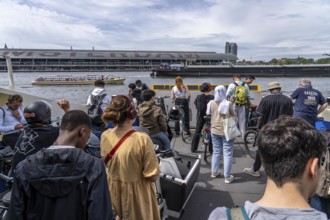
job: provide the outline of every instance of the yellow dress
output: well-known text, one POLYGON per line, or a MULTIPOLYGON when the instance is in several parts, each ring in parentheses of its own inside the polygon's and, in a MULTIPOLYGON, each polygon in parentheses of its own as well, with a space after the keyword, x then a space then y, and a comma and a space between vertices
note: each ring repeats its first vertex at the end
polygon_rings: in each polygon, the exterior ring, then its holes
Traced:
MULTIPOLYGON (((160 220, 158 204, 156 198, 155 183, 147 180, 146 178, 160 173, 158 162, 151 139, 145 133, 139 132, 135 132, 128 137, 117 150, 110 161, 106 165, 109 188, 113 208, 122 219, 127 220, 160 220)), ((100 144, 102 157, 106 156, 118 142, 125 132, 120 133, 116 132, 112 129, 107 129, 102 135, 100 144)))

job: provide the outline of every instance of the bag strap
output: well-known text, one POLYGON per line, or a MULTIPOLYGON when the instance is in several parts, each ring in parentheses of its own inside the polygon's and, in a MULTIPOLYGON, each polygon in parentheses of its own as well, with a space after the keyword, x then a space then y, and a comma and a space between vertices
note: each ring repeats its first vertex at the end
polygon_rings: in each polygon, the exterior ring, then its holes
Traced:
POLYGON ((103 103, 104 98, 108 95, 107 94, 103 94, 99 97, 99 101, 98 106, 101 106, 103 103))
POLYGON ((114 147, 106 156, 104 162, 105 164, 109 163, 107 162, 112 159, 112 157, 117 150, 121 145, 129 136, 135 132, 137 131, 135 130, 131 130, 127 132, 118 142, 114 147))
POLYGON ((227 216, 228 220, 249 220, 249 218, 244 207, 243 205, 243 207, 227 208, 226 211, 227 216))

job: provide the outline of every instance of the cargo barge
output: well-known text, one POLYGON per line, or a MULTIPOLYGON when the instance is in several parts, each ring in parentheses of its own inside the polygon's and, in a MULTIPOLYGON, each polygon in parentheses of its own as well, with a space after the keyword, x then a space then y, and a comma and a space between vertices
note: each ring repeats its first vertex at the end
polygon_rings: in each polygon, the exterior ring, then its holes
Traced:
POLYGON ((172 64, 170 65, 162 65, 152 70, 151 76, 171 77, 175 76, 194 77, 229 77, 235 74, 247 75, 252 74, 257 77, 330 77, 330 64, 320 64, 298 65, 235 65, 231 64, 223 65, 190 65, 172 64))

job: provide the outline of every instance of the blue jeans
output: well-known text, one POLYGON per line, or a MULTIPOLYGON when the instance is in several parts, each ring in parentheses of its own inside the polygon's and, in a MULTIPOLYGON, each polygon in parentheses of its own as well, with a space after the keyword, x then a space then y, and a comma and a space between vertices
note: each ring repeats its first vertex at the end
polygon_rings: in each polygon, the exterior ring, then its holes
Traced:
POLYGON ((103 131, 102 130, 101 126, 97 126, 92 124, 92 133, 98 137, 96 138, 99 138, 100 140, 103 131))
POLYGON ((218 173, 220 169, 221 152, 223 153, 224 167, 224 177, 229 177, 231 174, 231 170, 233 154, 234 139, 227 141, 226 142, 225 136, 222 136, 211 133, 211 135, 213 146, 213 150, 211 166, 211 172, 214 173, 218 173))
POLYGON ((165 132, 159 132, 161 133, 151 135, 151 137, 158 139, 161 143, 161 144, 164 149, 162 150, 167 150, 171 149, 171 144, 169 139, 165 132))

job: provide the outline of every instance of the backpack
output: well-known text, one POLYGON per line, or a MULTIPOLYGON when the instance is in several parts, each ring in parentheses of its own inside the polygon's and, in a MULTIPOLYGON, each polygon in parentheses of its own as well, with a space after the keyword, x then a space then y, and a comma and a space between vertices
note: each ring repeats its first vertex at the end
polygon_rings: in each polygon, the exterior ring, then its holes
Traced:
POLYGON ((230 220, 249 220, 249 218, 244 207, 237 207, 233 208, 228 208, 226 209, 227 219, 230 220))
POLYGON ((235 104, 242 105, 248 104, 247 103, 247 96, 246 91, 245 82, 243 82, 242 85, 238 85, 237 83, 233 83, 236 85, 235 88, 235 92, 234 96, 235 100, 235 104))
POLYGON ((96 96, 91 94, 91 104, 88 109, 87 112, 87 113, 91 120, 93 125, 100 126, 104 123, 103 122, 101 118, 103 111, 101 107, 104 97, 108 94, 104 94, 100 96, 96 96))

